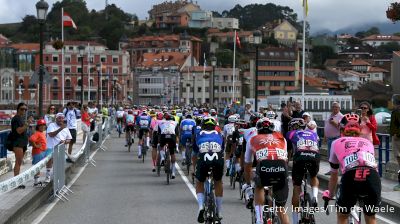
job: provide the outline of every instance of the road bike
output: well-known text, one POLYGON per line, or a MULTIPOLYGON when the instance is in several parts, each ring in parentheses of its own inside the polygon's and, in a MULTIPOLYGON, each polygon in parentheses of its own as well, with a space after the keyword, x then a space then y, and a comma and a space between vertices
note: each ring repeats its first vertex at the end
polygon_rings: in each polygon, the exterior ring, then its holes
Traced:
POLYGON ((204 219, 206 224, 216 224, 220 223, 221 220, 218 218, 217 214, 217 210, 215 200, 214 186, 213 173, 212 167, 211 166, 208 172, 208 176, 204 184, 205 193, 204 191, 205 198, 204 203, 205 212, 204 210, 204 219))
POLYGON ((236 166, 236 157, 234 154, 230 160, 229 174, 230 178, 230 185, 234 190, 235 188, 235 184, 237 176, 236 168, 235 164, 236 166))
POLYGON ((314 213, 312 212, 316 206, 316 202, 312 200, 311 194, 307 191, 307 176, 308 170, 312 167, 310 163, 306 163, 304 167, 304 174, 302 184, 303 190, 300 194, 300 219, 299 223, 310 224, 315 224, 315 220, 314 213))
POLYGON ((117 125, 117 130, 119 139, 120 138, 122 133, 122 126, 121 122, 118 122, 117 125))
POLYGON ((128 131, 128 136, 127 140, 128 146, 128 152, 132 151, 131 150, 131 147, 134 141, 132 135, 131 131, 128 131))
POLYGON ((192 164, 191 158, 192 156, 191 157, 192 151, 192 143, 189 141, 187 141, 185 147, 185 163, 187 171, 187 174, 190 175, 190 167, 192 164))
MULTIPOLYGON (((263 223, 268 224, 279 224, 281 223, 279 218, 277 214, 277 207, 275 202, 275 198, 273 196, 273 187, 271 186, 264 186, 264 196, 263 217, 263 223)), ((255 203, 253 199, 253 206, 250 207, 251 215, 251 223, 255 224, 256 222, 256 215, 254 203, 255 203)))

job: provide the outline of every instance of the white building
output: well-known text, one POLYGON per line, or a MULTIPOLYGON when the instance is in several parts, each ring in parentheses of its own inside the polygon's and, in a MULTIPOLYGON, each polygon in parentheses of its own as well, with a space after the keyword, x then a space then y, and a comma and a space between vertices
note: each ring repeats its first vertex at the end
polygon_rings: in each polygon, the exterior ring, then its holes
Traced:
POLYGON ((392 42, 396 42, 400 44, 400 37, 392 35, 377 35, 375 34, 362 39, 362 43, 365 44, 367 44, 371 46, 376 47, 392 42))
POLYGON ((212 27, 212 22, 213 18, 212 13, 211 11, 198 10, 200 11, 194 11, 190 13, 190 17, 189 26, 191 28, 203 28, 212 27))
POLYGON ((239 29, 239 20, 235 18, 213 18, 212 21, 212 28, 217 28, 221 30, 222 29, 239 29))

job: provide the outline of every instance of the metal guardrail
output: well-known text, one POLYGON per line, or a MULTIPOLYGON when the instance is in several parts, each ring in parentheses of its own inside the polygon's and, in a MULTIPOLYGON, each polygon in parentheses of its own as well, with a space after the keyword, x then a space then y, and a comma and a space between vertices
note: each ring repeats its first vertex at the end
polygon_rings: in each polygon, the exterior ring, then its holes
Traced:
POLYGON ((2 130, 4 131, 0 131, 0 158, 6 158, 7 156, 7 150, 5 146, 6 141, 7 137, 11 130, 2 130))
POLYGON ((391 152, 390 144, 391 138, 389 134, 383 134, 377 133, 377 135, 380 141, 380 143, 378 147, 378 168, 379 174, 382 178, 383 168, 383 164, 387 164, 390 160, 390 150, 391 152), (383 152, 385 156, 383 158, 383 152))
POLYGON ((65 179, 65 168, 66 162, 65 160, 66 148, 65 144, 59 144, 53 148, 53 192, 54 196, 58 198, 63 201, 67 201, 69 200, 66 196, 73 192, 66 186, 65 179))

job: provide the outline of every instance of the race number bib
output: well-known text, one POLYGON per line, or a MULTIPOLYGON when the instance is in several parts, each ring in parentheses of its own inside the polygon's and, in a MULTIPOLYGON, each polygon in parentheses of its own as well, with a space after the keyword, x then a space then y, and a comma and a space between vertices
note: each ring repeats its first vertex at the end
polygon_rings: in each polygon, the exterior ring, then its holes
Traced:
POLYGON ((228 136, 233 134, 233 133, 235 129, 235 127, 233 126, 228 126, 227 129, 227 134, 228 136))
POLYGON ((193 127, 193 125, 184 125, 182 128, 183 131, 192 131, 193 127))
POLYGON ((347 168, 351 168, 357 165, 358 165, 358 155, 357 153, 353 153, 349 155, 344 158, 344 166, 347 168))
POLYGON ((280 159, 282 159, 286 160, 287 158, 287 151, 279 148, 276 148, 277 157, 280 159))
POLYGON ((205 143, 201 143, 199 147, 199 152, 202 153, 214 152, 215 153, 220 152, 222 150, 221 145, 215 142, 203 142, 205 143))
POLYGON ((147 120, 140 120, 139 125, 143 128, 148 127, 149 123, 149 121, 147 120))
POLYGON ((373 167, 376 167, 376 163, 374 155, 370 153, 366 152, 365 152, 363 153, 362 154, 363 160, 365 161, 365 165, 373 167))
POLYGON ((256 159, 258 160, 262 160, 267 159, 268 155, 268 148, 264 148, 262 149, 257 151, 256 154, 256 159))

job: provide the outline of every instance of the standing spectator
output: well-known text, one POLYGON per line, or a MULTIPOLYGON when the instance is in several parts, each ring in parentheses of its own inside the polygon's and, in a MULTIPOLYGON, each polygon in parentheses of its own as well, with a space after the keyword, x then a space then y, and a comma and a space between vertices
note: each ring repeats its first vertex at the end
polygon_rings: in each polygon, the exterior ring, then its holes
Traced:
POLYGON ((317 133, 317 125, 315 121, 313 120, 312 119, 310 113, 306 112, 303 113, 303 118, 306 123, 306 127, 305 130, 309 130, 315 133, 317 133))
MULTIPOLYGON (((50 123, 47 129, 47 147, 49 148, 53 148, 57 145, 61 143, 69 144, 69 143, 72 139, 69 129, 66 128, 66 124, 64 121, 64 114, 62 113, 57 113, 56 118, 56 122, 50 123)), ((68 157, 67 160, 68 161, 72 162, 68 157)))
MULTIPOLYGON (((67 122, 67 127, 69 130, 72 137, 71 141, 69 142, 68 153, 69 157, 71 155, 73 146, 76 142, 77 132, 77 112, 75 108, 74 109, 74 105, 72 102, 68 102, 67 106, 66 111, 64 114, 67 122)), ((72 162, 68 157, 67 162, 71 163, 72 162)))
POLYGON ((98 114, 98 110, 93 103, 94 102, 89 102, 88 107, 88 111, 89 115, 91 118, 90 123, 91 123, 90 127, 90 131, 94 131, 95 127, 96 118, 98 114))
MULTIPOLYGON (((325 120, 324 131, 324 137, 327 144, 327 155, 330 155, 330 153, 332 142, 340 137, 340 122, 343 117, 343 115, 340 111, 340 104, 337 102, 333 102, 332 105, 332 112, 330 116, 325 120)), ((330 175, 330 171, 324 174, 326 175, 330 175)))
POLYGON ((251 121, 250 120, 251 115, 254 113, 252 109, 251 111, 251 104, 247 104, 245 105, 244 120, 247 122, 251 121))
POLYGON ((374 142, 374 138, 377 139, 376 135, 377 127, 377 123, 372 110, 371 105, 367 102, 362 102, 359 107, 360 110, 361 108, 361 112, 360 121, 361 121, 360 125, 361 131, 360 136, 369 140, 375 145, 380 144, 375 140, 374 142))
POLYGON ((102 110, 101 108, 102 118, 102 122, 103 124, 105 120, 108 116, 108 110, 107 105, 103 105, 102 110))
POLYGON ((56 107, 54 105, 50 105, 48 108, 47 112, 44 117, 44 121, 45 120, 47 125, 48 125, 53 122, 55 122, 56 111, 56 107))
POLYGON ((88 112, 88 108, 85 104, 82 109, 81 118, 82 122, 81 126, 83 133, 83 140, 84 142, 86 137, 90 131, 90 117, 88 112))
MULTIPOLYGON (((19 103, 17 107, 17 114, 12 118, 11 123, 11 133, 12 139, 11 137, 12 142, 11 143, 13 153, 14 151, 15 157, 14 176, 18 175, 20 171, 20 167, 22 164, 24 155, 27 149, 28 140, 27 131, 29 125, 33 122, 32 117, 26 121, 25 118, 27 109, 27 105, 24 103, 19 103)), ((21 185, 17 188, 23 189, 26 187, 23 185, 21 185)))
MULTIPOLYGON (((304 110, 302 108, 301 102, 297 101, 295 102, 294 103, 294 109, 296 110, 292 111, 292 118, 302 118, 303 116, 304 110)), ((291 107, 288 108, 291 109, 291 107)))
MULTIPOLYGON (((45 134, 46 128, 46 121, 43 119, 37 120, 36 131, 29 139, 29 140, 33 147, 32 148, 32 164, 35 165, 50 154, 51 154, 52 150, 51 148, 47 148, 47 143, 45 134)), ((48 183, 50 182, 50 178, 52 165, 52 160, 50 159, 46 165, 46 176, 44 182, 48 183)), ((39 180, 40 172, 38 172, 34 177, 34 187, 42 183, 39 180)))
MULTIPOLYGON (((290 140, 285 137, 288 135, 286 135, 289 130, 289 123, 292 118, 290 115, 288 105, 284 103, 282 103, 281 106, 282 111, 281 118, 281 131, 287 142, 290 142, 290 140)), ((293 145, 291 144, 287 144, 288 159, 291 161, 293 149, 292 151, 293 145)), ((290 102, 287 103, 290 104, 290 102)))
MULTIPOLYGON (((391 117, 390 130, 390 134, 392 137, 392 147, 393 155, 397 160, 398 165, 400 166, 400 95, 397 95, 397 97, 393 99, 394 109, 392 112, 391 117)), ((395 191, 400 191, 400 169, 398 172, 398 184, 392 189, 395 191)))

